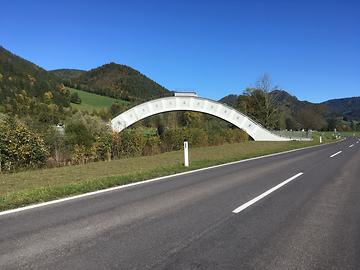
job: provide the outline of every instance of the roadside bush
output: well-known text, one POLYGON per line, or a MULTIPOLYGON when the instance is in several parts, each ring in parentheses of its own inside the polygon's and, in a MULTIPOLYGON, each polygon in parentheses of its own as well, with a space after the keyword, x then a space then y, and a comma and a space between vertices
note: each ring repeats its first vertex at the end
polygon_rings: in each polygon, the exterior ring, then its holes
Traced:
POLYGON ((54 127, 49 127, 48 130, 47 134, 45 134, 45 140, 48 146, 51 158, 48 162, 49 166, 55 166, 67 164, 65 163, 70 160, 72 147, 67 142, 65 136, 62 131, 59 130, 54 127))
POLYGON ((192 146, 207 146, 208 144, 208 135, 206 131, 200 128, 193 128, 189 129, 189 131, 190 136, 189 137, 189 144, 192 146))
POLYGON ((139 156, 142 154, 144 147, 146 143, 146 139, 142 133, 132 130, 124 130, 124 131, 115 135, 113 135, 113 147, 112 152, 113 156, 118 158, 121 157, 128 157, 139 156))
POLYGON ((80 112, 76 112, 72 117, 65 125, 65 138, 66 144, 69 148, 72 155, 71 161, 76 164, 81 164, 89 161, 108 160, 111 158, 111 144, 112 140, 110 127, 98 117, 80 112))
POLYGON ((161 141, 159 136, 151 136, 153 137, 148 137, 145 144, 142 155, 153 155, 161 153, 161 141))
POLYGON ((225 139, 223 135, 222 134, 222 133, 221 133, 214 132, 210 133, 208 137, 209 145, 220 145, 225 143, 225 139))
POLYGON ((174 151, 182 149, 184 140, 189 140, 190 137, 190 133, 188 129, 166 129, 163 134, 161 138, 161 139, 163 143, 163 151, 174 151))
POLYGON ((20 168, 32 168, 41 166, 45 164, 48 154, 48 150, 42 138, 36 133, 28 129, 27 126, 15 118, 10 118, 10 117, 0 121, 0 170, 4 170, 9 171, 20 168))
POLYGON ((76 144, 73 149, 72 156, 72 162, 76 164, 84 164, 86 160, 87 153, 86 149, 84 145, 80 145, 76 144))
POLYGON ((247 133, 239 129, 228 129, 223 132, 223 136, 225 140, 225 142, 230 143, 235 143, 239 142, 246 141, 248 140, 248 136, 247 133))
POLYGON ((93 146, 93 147, 95 151, 96 160, 107 160, 107 161, 111 160, 111 153, 112 139, 112 135, 110 132, 106 132, 101 134, 97 137, 94 145, 93 146))

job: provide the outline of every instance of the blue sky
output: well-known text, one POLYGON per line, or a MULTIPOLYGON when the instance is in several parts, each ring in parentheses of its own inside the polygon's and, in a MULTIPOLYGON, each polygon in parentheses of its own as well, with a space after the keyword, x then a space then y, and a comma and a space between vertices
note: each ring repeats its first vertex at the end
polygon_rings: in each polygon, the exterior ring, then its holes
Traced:
POLYGON ((29 1, 5 0, 1 2, 0 21, 0 45, 25 58, 47 69, 67 68, 90 69, 109 62, 115 62, 131 66, 171 90, 195 90, 202 96, 217 99, 231 93, 238 94, 254 83, 261 74, 270 74, 275 84, 301 99, 317 102, 339 97, 360 96, 360 1, 249 1, 150 1, 75 1, 29 1))

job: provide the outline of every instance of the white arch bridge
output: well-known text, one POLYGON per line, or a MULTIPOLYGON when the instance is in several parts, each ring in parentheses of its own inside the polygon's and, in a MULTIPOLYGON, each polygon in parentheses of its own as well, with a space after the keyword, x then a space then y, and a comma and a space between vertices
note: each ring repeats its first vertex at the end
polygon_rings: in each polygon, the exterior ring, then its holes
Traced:
POLYGON ((122 113, 113 119, 112 118, 111 125, 113 130, 119 132, 139 121, 150 116, 165 112, 176 111, 191 111, 200 112, 215 116, 228 122, 245 131, 256 141, 279 141, 302 140, 310 140, 306 138, 294 138, 279 136, 266 129, 258 123, 242 113, 224 104, 208 99, 198 97, 195 95, 182 95, 178 96, 166 97, 153 100, 138 105, 122 113))

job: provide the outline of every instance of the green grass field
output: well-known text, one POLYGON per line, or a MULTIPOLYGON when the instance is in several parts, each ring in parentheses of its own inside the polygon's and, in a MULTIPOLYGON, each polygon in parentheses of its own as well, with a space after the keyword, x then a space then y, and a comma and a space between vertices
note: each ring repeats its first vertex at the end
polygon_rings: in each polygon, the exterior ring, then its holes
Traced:
MULTIPOLYGON (((182 151, 170 152, 152 156, 148 156, 138 157, 116 160, 108 162, 96 162, 83 165, 62 167, 58 168, 37 170, 7 174, 0 174, 0 210, 5 210, 30 204, 68 196, 129 183, 151 178, 228 162, 304 147, 318 144, 318 139, 311 142, 257 142, 251 141, 234 144, 227 144, 219 146, 205 147, 194 148, 190 149, 190 167, 186 168, 182 165, 183 155, 182 151)), ((325 138, 325 142, 331 141, 325 138)))
POLYGON ((91 112, 94 110, 98 110, 106 108, 110 108, 112 104, 116 102, 121 103, 127 103, 129 102, 123 100, 99 95, 71 88, 67 88, 72 93, 77 92, 81 100, 81 104, 76 104, 72 103, 71 106, 80 110, 86 110, 91 112))

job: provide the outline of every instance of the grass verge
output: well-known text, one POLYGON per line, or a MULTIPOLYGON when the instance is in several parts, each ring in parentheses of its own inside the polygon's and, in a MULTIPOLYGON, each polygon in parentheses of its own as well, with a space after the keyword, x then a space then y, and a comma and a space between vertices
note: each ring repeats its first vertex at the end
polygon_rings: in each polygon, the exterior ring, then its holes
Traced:
MULTIPOLYGON (((152 178, 206 167, 249 158, 259 156, 310 146, 318 144, 316 137, 313 142, 247 142, 217 146, 194 148, 190 150, 190 167, 186 168, 182 166, 182 151, 169 152, 153 156, 137 157, 106 162, 99 162, 82 165, 15 173, 11 174, 0 174, 0 211, 2 211, 27 205, 65 197, 144 180, 152 178)), ((330 142, 330 138, 325 138, 325 142, 330 142)))

